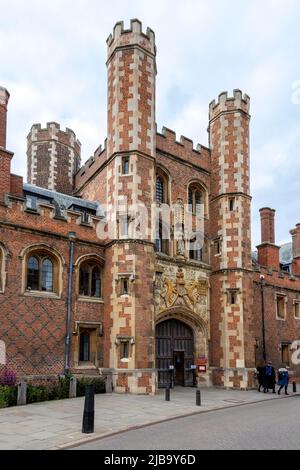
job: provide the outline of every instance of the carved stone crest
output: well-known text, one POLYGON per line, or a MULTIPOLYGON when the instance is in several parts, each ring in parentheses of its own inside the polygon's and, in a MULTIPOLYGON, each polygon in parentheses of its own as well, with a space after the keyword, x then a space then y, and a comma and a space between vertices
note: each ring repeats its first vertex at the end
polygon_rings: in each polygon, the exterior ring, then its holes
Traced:
POLYGON ((208 284, 207 280, 199 278, 197 279, 187 281, 183 269, 179 267, 176 275, 176 279, 166 275, 161 278, 157 287, 160 291, 159 296, 160 297, 159 304, 159 313, 167 309, 181 305, 199 314, 204 317, 207 316, 207 302, 208 284))

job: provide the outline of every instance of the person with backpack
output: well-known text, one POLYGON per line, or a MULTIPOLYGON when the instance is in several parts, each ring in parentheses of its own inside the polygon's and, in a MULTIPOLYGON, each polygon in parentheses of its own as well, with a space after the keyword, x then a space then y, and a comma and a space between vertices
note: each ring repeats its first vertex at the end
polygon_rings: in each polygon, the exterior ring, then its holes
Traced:
POLYGON ((285 395, 288 395, 288 391, 289 378, 289 374, 287 369, 285 365, 283 365, 278 371, 278 383, 277 383, 280 387, 278 391, 278 394, 279 396, 281 391, 284 387, 285 389, 285 395))
POLYGON ((263 379, 263 381, 264 393, 268 393, 269 390, 272 390, 275 395, 276 391, 275 389, 276 383, 276 373, 271 361, 268 361, 268 362, 264 368, 263 379))

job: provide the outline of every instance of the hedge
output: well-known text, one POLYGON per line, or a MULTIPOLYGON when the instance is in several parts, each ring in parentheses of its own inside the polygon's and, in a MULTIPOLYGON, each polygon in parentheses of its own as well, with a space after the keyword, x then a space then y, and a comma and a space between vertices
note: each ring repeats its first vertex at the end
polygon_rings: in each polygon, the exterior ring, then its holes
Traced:
MULTIPOLYGON (((31 384, 27 384, 27 404, 37 403, 65 399, 69 399, 69 385, 71 376, 59 377, 58 382, 53 386, 48 387, 44 386, 35 386, 31 384)), ((96 394, 106 393, 105 381, 101 378, 95 378, 82 378, 77 381, 77 397, 81 397, 85 396, 86 387, 89 385, 94 385, 96 394)), ((17 400, 18 388, 16 385, 12 386, 0 385, 0 408, 5 408, 15 406, 17 405, 17 400)))

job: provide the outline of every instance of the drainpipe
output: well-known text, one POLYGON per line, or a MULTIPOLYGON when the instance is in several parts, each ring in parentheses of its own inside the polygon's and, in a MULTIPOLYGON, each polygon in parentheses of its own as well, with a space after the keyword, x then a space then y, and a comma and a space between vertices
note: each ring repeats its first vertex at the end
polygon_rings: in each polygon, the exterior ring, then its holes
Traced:
POLYGON ((69 372, 70 364, 70 351, 71 329, 71 315, 72 293, 72 287, 73 267, 74 249, 75 245, 76 233, 74 232, 69 232, 69 257, 68 280, 67 306, 66 330, 65 347, 65 373, 69 372))
POLYGON ((260 277, 261 301, 262 307, 262 330, 263 350, 263 358, 266 363, 267 358, 266 345, 265 322, 265 309, 264 292, 265 278, 262 274, 260 277))

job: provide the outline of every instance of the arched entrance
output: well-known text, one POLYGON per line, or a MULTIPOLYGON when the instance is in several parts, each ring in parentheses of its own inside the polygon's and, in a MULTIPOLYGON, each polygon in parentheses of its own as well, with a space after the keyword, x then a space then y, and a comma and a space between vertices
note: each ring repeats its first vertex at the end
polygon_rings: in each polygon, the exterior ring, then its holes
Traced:
POLYGON ((189 326, 182 322, 174 319, 169 319, 158 324, 156 328, 156 366, 158 370, 158 384, 159 388, 165 388, 171 385, 171 377, 170 366, 174 368, 174 384, 184 386, 193 386, 194 382, 194 370, 191 368, 194 363, 194 335, 192 330, 189 326))

